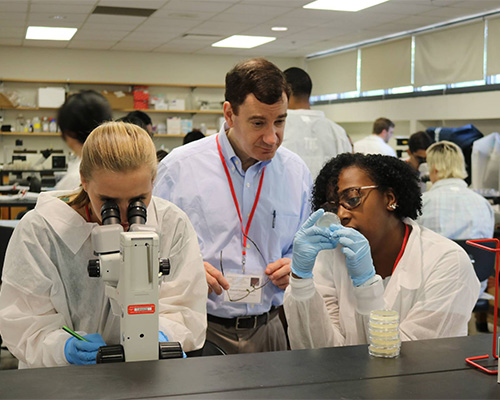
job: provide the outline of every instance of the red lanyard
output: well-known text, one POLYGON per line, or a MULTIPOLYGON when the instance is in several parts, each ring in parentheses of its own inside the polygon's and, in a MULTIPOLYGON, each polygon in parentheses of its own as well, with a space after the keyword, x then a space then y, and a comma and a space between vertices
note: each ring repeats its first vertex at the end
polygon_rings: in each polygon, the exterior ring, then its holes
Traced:
POLYGON ((401 259, 407 244, 409 236, 409 227, 406 223, 405 226, 405 234, 402 246, 394 265, 392 273, 394 273, 395 270, 400 260, 401 259))
POLYGON ((91 222, 91 219, 89 210, 88 205, 85 205, 85 209, 87 217, 87 222, 91 222))
POLYGON ((242 253, 243 273, 245 263, 246 249, 247 237, 254 214, 259 200, 264 177, 265 169, 267 167, 263 167, 262 172, 257 191, 253 206, 250 214, 248 219, 246 227, 243 226, 242 217, 234 188, 230 174, 226 163, 222 153, 221 147, 219 141, 219 135, 217 135, 216 140, 220 158, 226 175, 231 192, 233 200, 240 222, 243 235, 243 248, 242 253))

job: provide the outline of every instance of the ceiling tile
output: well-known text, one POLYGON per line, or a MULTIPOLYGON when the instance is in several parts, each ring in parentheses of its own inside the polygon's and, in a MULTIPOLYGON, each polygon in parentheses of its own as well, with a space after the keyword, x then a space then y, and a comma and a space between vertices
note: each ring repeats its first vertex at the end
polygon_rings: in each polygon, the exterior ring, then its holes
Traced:
POLYGON ((106 40, 113 40, 117 41, 122 39, 130 33, 127 31, 108 30, 106 27, 100 27, 96 29, 84 29, 80 30, 75 34, 74 39, 79 40, 100 40, 104 38, 106 40))
POLYGON ((92 12, 94 8, 94 4, 67 4, 71 2, 63 3, 65 4, 57 3, 43 4, 35 2, 31 4, 30 11, 32 13, 48 13, 60 15, 63 14, 88 14, 92 12))
POLYGON ((5 12, 1 12, 0 15, 0 26, 3 26, 6 21, 26 22, 27 17, 27 13, 19 13, 5 12))
POLYGON ((180 35, 177 33, 164 34, 166 33, 156 34, 136 32, 132 32, 123 39, 127 41, 139 42, 164 43, 175 38, 180 35))
POLYGON ((15 38, 24 38, 26 30, 24 27, 4 27, 0 25, 0 38, 10 38, 8 39, 15 38))
POLYGON ((155 48, 158 47, 158 43, 133 42, 121 41, 112 47, 111 50, 118 50, 139 51, 143 51, 147 52, 151 51, 155 48))
POLYGON ((165 18, 150 18, 135 30, 143 32, 155 32, 159 31, 183 33, 201 24, 204 20, 179 19, 165 18))
POLYGON ((232 5, 227 2, 211 1, 211 2, 196 0, 197 1, 185 0, 170 0, 161 10, 174 11, 199 12, 214 13, 218 13, 227 9, 232 5))
POLYGON ((4 39, 0 37, 0 45, 11 46, 21 46, 23 42, 23 40, 22 38, 14 39, 15 38, 8 39, 4 39))
POLYGON ((252 25, 250 24, 231 22, 227 21, 229 22, 222 24, 215 24, 210 22, 206 22, 199 25, 189 31, 189 33, 210 34, 215 34, 220 35, 226 37, 236 34, 238 34, 243 31, 252 27, 252 25))
POLYGON ((78 40, 72 39, 66 48, 77 49, 97 49, 102 50, 109 49, 118 42, 117 41, 111 40, 78 40))
POLYGON ((166 0, 101 0, 97 2, 99 6, 123 7, 130 8, 141 8, 158 9, 164 6, 168 1, 166 0))
POLYGON ((28 10, 28 2, 26 1, 1 1, 0 4, 0 12, 27 12, 28 10))
POLYGON ((99 15, 90 15, 87 20, 87 23, 103 24, 116 25, 120 25, 124 28, 131 29, 135 27, 146 20, 146 17, 126 16, 104 15, 99 15))
POLYGON ((153 51, 158 52, 166 52, 180 50, 186 50, 186 52, 191 52, 199 50, 206 47, 211 45, 206 43, 197 41, 188 41, 180 39, 176 39, 171 41, 164 45, 160 46, 153 51))
POLYGON ((68 41, 64 41, 42 40, 27 40, 25 39, 22 44, 26 47, 42 47, 59 48, 63 48, 67 47, 68 43, 68 41))

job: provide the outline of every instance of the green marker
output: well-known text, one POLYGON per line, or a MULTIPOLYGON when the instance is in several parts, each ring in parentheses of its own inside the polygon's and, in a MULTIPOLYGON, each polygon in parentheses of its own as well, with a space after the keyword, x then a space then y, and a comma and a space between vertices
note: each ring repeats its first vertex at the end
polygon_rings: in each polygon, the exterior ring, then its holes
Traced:
POLYGON ((87 342, 89 342, 89 340, 88 340, 83 337, 66 326, 63 326, 62 329, 71 335, 79 340, 87 342))

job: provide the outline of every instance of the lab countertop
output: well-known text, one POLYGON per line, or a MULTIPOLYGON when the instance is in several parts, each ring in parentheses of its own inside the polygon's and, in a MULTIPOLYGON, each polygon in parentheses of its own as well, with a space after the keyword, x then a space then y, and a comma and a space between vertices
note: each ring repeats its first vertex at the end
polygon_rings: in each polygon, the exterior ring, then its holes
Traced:
MULTIPOLYGON (((476 335, 469 337, 403 342, 400 356, 395 359, 374 358, 368 355, 367 345, 320 349, 205 357, 129 363, 122 363, 25 370, 9 370, 0 372, 0 398, 18 399, 23 398, 71 398, 78 399, 101 398, 114 399, 167 398, 348 398, 465 398, 500 399, 500 388, 496 375, 488 375, 473 369, 466 364, 464 359, 470 356, 488 354, 492 347, 492 335, 476 335)), ((492 359, 489 364, 497 365, 492 359)))

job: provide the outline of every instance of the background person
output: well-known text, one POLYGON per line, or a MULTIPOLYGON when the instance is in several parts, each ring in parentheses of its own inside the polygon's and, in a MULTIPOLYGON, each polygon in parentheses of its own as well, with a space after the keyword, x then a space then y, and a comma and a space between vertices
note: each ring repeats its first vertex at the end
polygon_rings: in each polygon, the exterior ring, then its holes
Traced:
POLYGON ((420 185, 422 193, 427 190, 426 183, 429 179, 429 175, 428 166, 426 162, 426 150, 434 141, 432 137, 426 132, 421 131, 411 134, 408 141, 409 148, 407 151, 409 158, 405 161, 418 172, 420 180, 420 185))
POLYGON ((352 147, 344 129, 339 125, 326 118, 323 111, 311 110, 309 100, 312 89, 312 81, 306 71, 296 67, 293 67, 283 71, 291 88, 291 94, 289 102, 283 142, 283 146, 296 153, 303 159, 310 170, 312 177, 316 177, 323 165, 335 155, 345 152, 352 152, 352 147))
POLYGON ((139 110, 135 110, 130 112, 125 116, 116 121, 131 123, 139 126, 148 132, 151 137, 154 135, 152 121, 148 114, 139 110))
POLYGON ((467 335, 467 325, 479 291, 479 284, 468 256, 463 249, 451 241, 414 222, 422 206, 416 173, 408 164, 390 156, 351 154, 346 153, 338 156, 324 166, 315 182, 313 197, 314 213, 298 232, 294 241, 291 283, 285 294, 285 309, 289 326, 289 335, 292 349, 352 345, 368 343, 368 322, 370 311, 384 309, 398 311, 400 319, 400 335, 402 340, 414 340, 467 335), (323 228, 313 225, 324 214, 321 208, 336 212, 342 224, 323 228))
POLYGON ((41 194, 34 210, 27 213, 16 228, 8 246, 4 265, 0 295, 0 327, 2 338, 13 355, 20 360, 20 368, 94 363, 98 347, 105 344, 119 344, 120 317, 112 314, 102 279, 90 278, 87 271, 88 260, 95 258, 91 241, 91 232, 96 225, 101 223, 101 207, 106 200, 113 199, 119 206, 124 229, 128 231, 127 208, 130 201, 139 199, 147 205, 147 225, 155 228, 160 237, 160 256, 169 258, 172 268, 170 275, 162 278, 159 294, 159 329, 171 341, 180 341, 185 352, 201 348, 205 340, 206 318, 206 282, 196 234, 186 215, 176 205, 151 196, 157 165, 155 147, 148 134, 136 125, 110 122, 95 129, 83 147, 81 168, 82 188, 74 192, 55 191, 41 194), (78 332, 89 340, 84 349, 78 347, 83 344, 61 329, 65 325, 78 332))
POLYGON ((58 110, 57 119, 63 138, 68 146, 76 156, 76 159, 68 162, 68 169, 66 175, 54 186, 58 190, 72 190, 76 188, 80 185, 80 174, 79 169, 81 158, 82 148, 89 134, 99 125, 104 122, 112 120, 112 112, 111 107, 106 98, 99 93, 93 90, 83 90, 75 94, 69 96, 64 103, 58 110))
POLYGON ((160 163, 154 193, 173 202, 187 213, 196 230, 205 264, 207 282, 209 286, 207 340, 214 342, 227 353, 236 353, 287 350, 286 336, 278 315, 278 307, 282 305, 284 289, 288 286, 293 237, 309 213, 311 177, 306 165, 297 155, 280 146, 283 138, 289 88, 283 73, 272 62, 259 58, 241 62, 226 74, 224 111, 225 123, 219 133, 175 149, 160 163))
POLYGON ((372 131, 372 134, 354 143, 354 153, 371 154, 381 154, 396 157, 396 152, 388 143, 394 132, 395 125, 391 120, 382 117, 377 119, 374 123, 372 131))
POLYGON ((194 141, 199 140, 204 138, 205 136, 202 132, 196 129, 194 129, 186 134, 183 139, 183 145, 185 145, 194 141))
MULTIPOLYGON (((456 144, 448 141, 441 141, 430 146, 427 151, 427 161, 430 172, 430 179, 433 185, 423 196, 422 214, 418 220, 420 224, 450 239, 458 240, 492 238, 494 233, 495 218, 493 208, 485 198, 468 188, 464 180, 467 176, 463 152, 456 144)), ((488 332, 486 314, 475 313, 476 317, 476 327, 478 331, 488 332)), ((487 279, 481 283, 481 294, 485 291, 487 284, 487 279)))

